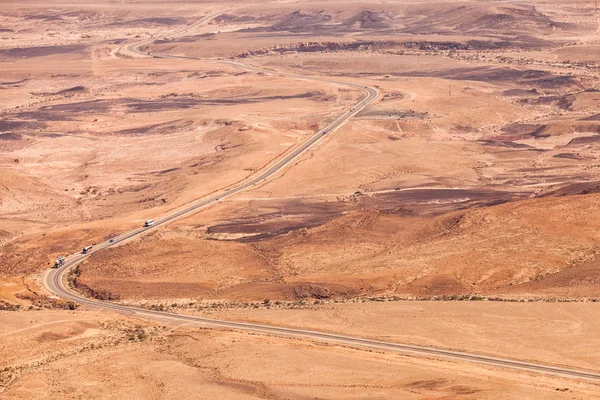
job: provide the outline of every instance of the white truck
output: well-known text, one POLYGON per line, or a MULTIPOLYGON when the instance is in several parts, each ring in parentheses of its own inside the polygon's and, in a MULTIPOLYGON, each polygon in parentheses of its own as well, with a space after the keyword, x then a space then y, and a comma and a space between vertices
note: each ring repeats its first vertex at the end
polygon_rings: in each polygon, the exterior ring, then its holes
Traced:
POLYGON ((154 221, 152 220, 146 220, 144 224, 144 227, 150 227, 154 225, 154 221))
POLYGON ((62 256, 57 259, 52 267, 53 268, 58 268, 64 265, 65 259, 65 258, 66 257, 62 256))

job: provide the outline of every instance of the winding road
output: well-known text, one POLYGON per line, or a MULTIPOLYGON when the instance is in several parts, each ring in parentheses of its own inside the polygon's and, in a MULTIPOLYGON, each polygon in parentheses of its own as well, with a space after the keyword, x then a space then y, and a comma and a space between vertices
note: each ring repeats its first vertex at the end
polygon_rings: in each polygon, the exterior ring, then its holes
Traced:
MULTIPOLYGON (((225 198, 244 191, 275 176, 328 134, 337 129, 377 99, 380 93, 376 88, 355 83, 323 78, 297 75, 272 71, 229 60, 219 60, 149 53, 141 51, 140 47, 151 42, 147 41, 127 46, 129 51, 145 56, 191 60, 197 60, 228 65, 268 75, 287 77, 302 80, 319 81, 359 89, 365 93, 365 97, 327 126, 321 129, 299 146, 260 173, 246 181, 221 192, 202 199, 157 220, 152 227, 142 227, 124 233, 112 239, 95 245, 87 254, 77 253, 66 258, 64 264, 60 268, 48 270, 42 279, 45 287, 59 297, 81 304, 115 311, 144 318, 176 321, 204 327, 250 331, 265 334, 307 339, 343 345, 375 349, 456 361, 477 363, 484 365, 593 381, 600 383, 600 373, 516 360, 422 346, 411 345, 331 333, 261 324, 219 320, 175 313, 151 310, 96 300, 85 297, 72 290, 67 282, 66 276, 71 269, 94 253, 110 247, 117 246, 156 229, 168 223, 196 212, 225 198)), ((205 17, 193 24, 165 37, 173 37, 181 34, 226 12, 221 11, 205 17)))

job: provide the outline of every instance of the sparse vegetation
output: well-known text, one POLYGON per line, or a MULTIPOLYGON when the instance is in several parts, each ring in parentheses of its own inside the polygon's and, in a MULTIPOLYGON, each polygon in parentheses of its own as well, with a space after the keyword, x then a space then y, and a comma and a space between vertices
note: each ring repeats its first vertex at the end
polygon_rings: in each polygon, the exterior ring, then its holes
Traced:
POLYGON ((382 357, 378 350, 322 345, 301 339, 187 326, 160 326, 140 318, 88 310, 38 289, 54 259, 105 241, 206 198, 219 197, 218 203, 124 243, 111 244, 68 272, 70 288, 87 297, 164 312, 325 330, 552 364, 597 371, 600 361, 594 352, 600 263, 600 127, 599 20, 593 2, 367 2, 231 2, 113 3, 102 0, 90 6, 56 0, 51 3, 27 1, 7 3, 0 11, 0 94, 0 310, 3 314, 0 351, 0 390, 12 398, 187 396, 191 393, 211 393, 215 397, 360 397, 375 390, 380 397, 499 398, 594 398, 598 389, 581 381, 569 386, 530 376, 524 380, 505 371, 460 365, 460 374, 436 368, 435 359, 382 357), (241 194, 222 196, 228 189, 252 180, 316 136, 322 139, 268 179, 253 184, 241 194), (363 97, 376 89, 378 100, 365 106, 363 97), (343 115, 351 115, 342 127, 329 125, 343 115))

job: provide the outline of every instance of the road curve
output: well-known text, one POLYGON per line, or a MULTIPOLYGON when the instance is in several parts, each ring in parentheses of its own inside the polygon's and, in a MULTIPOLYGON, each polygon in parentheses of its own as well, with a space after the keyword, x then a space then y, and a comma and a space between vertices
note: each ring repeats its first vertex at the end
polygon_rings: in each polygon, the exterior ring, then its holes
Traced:
MULTIPOLYGON (((290 328, 261 324, 227 321, 146 309, 90 299, 80 295, 70 288, 65 277, 70 270, 96 251, 119 245, 177 219, 191 214, 226 197, 239 193, 274 176, 310 148, 327 134, 339 127, 378 98, 379 92, 376 88, 349 82, 270 71, 233 61, 204 59, 198 58, 145 53, 138 49, 150 41, 130 45, 127 49, 133 52, 158 58, 168 58, 198 60, 224 64, 270 75, 338 84, 362 90, 367 95, 353 107, 288 154, 256 176, 245 182, 187 206, 182 209, 155 221, 154 227, 148 228, 143 227, 126 232, 114 238, 112 243, 108 241, 95 245, 88 254, 77 253, 66 257, 64 265, 59 268, 47 270, 43 278, 44 286, 59 297, 82 304, 115 311, 144 318, 179 321, 204 327, 250 331, 266 334, 314 340, 342 345, 353 346, 466 362, 577 379, 589 380, 600 383, 600 373, 495 357, 458 351, 446 350, 429 347, 412 345, 310 330, 290 328)), ((225 12, 221 11, 210 15, 185 28, 165 37, 174 37, 225 12)))

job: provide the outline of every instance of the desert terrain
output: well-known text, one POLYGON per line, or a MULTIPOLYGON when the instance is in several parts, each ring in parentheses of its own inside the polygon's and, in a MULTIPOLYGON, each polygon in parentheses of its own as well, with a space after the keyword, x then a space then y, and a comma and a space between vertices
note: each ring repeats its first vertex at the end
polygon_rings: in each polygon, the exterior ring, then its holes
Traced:
POLYGON ((600 12, 593 1, 311 1, 257 2, 154 0, 132 2, 31 0, 3 3, 0 12, 0 288, 0 396, 8 398, 437 398, 600 398, 597 383, 427 357, 397 354, 234 330, 206 329, 174 320, 149 320, 97 309, 48 291, 47 271, 56 258, 102 242, 108 244, 75 266, 64 282, 74 292, 91 299, 191 315, 309 329, 522 360, 575 369, 600 372, 600 348, 595 337, 600 296, 600 73, 600 12), (108 240, 213 197, 219 200, 110 246, 108 240), (255 185, 219 198, 289 158, 289 162, 255 185), (317 142, 297 157, 290 156, 320 132, 317 142), (366 87, 377 92, 377 99, 362 105, 366 87), (347 112, 345 122, 328 131, 347 112))
MULTIPOLYGON (((491 369, 487 367, 329 345, 305 340, 292 340, 251 334, 242 332, 205 330, 163 323, 153 323, 91 311, 30 311, 25 319, 16 312, 3 317, 1 352, 5 367, 2 372, 2 384, 8 386, 1 398, 14 399, 47 398, 123 398, 140 399, 211 398, 234 399, 292 398, 371 399, 397 398, 416 399, 480 399, 531 398, 558 399, 571 398, 588 399, 599 398, 596 385, 561 378, 491 369)), ((547 311, 539 308, 525 318, 539 319, 546 325, 551 317, 561 317, 557 314, 542 316, 547 311)), ((598 346, 597 335, 582 332, 575 337, 592 339, 590 345, 598 346)), ((553 343, 556 338, 546 337, 538 345, 553 343)), ((493 310, 488 317, 501 319, 508 315, 495 315, 493 310)), ((536 345, 525 338, 521 346, 536 345)), ((482 324, 490 332, 495 323, 482 324)), ((479 310, 464 310, 462 317, 479 310)), ((425 307, 436 308, 440 303, 431 303, 425 307)), ((314 314, 309 314, 322 318, 321 310, 314 314)), ((588 358, 597 362, 597 354, 588 358)), ((361 314, 370 309, 358 309, 361 314)), ((427 322, 420 318, 414 322, 427 322)), ((292 319, 303 318, 296 314, 292 319)))

